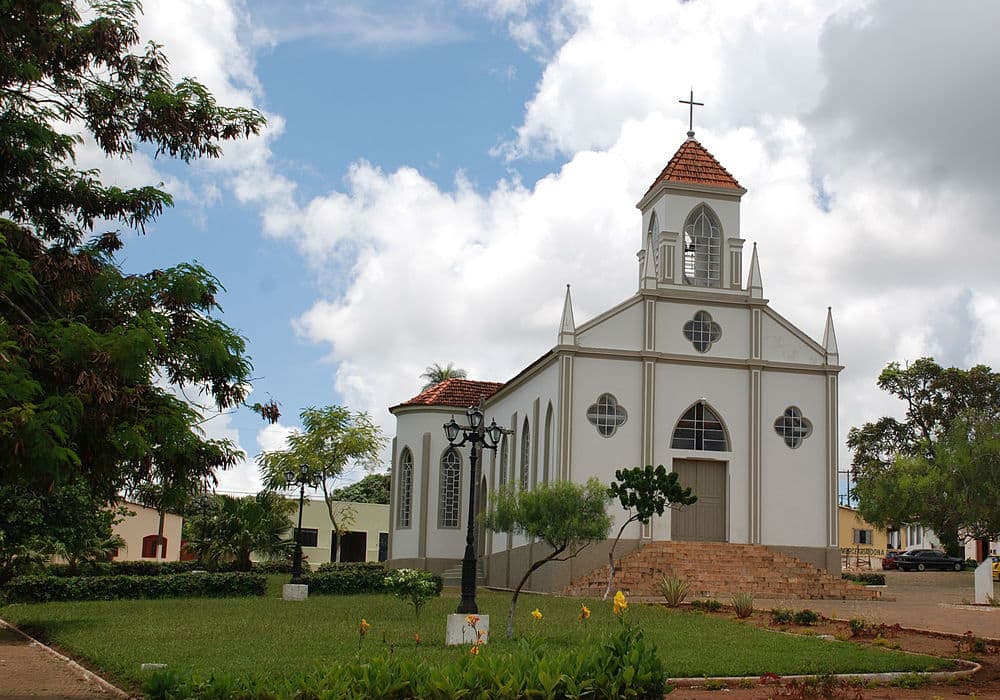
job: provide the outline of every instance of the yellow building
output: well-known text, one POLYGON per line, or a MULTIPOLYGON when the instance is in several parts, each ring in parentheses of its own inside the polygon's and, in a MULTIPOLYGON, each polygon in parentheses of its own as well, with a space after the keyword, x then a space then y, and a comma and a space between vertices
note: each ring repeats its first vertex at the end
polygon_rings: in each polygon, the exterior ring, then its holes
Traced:
POLYGON ((159 513, 154 509, 126 501, 123 505, 134 514, 113 525, 112 532, 125 540, 125 547, 117 549, 112 559, 116 561, 144 560, 179 561, 183 517, 172 513, 166 513, 164 517, 164 551, 157 552, 156 542, 159 524, 159 513))
POLYGON ((881 569, 881 561, 889 547, 889 540, 887 532, 865 521, 855 509, 839 505, 838 510, 839 532, 842 566, 846 570, 866 569, 864 570, 881 569))
POLYGON ((864 520, 855 509, 839 505, 838 510, 839 529, 842 569, 880 569, 882 559, 888 550, 904 550, 912 548, 933 548, 939 546, 939 542, 932 531, 919 525, 907 525, 887 530, 881 529, 864 520))
MULTIPOLYGON (((339 537, 335 536, 325 500, 306 500, 303 509, 302 532, 303 555, 308 563, 315 567, 323 563, 334 561, 349 562, 372 561, 385 561, 388 554, 389 504, 335 502, 334 507, 339 523, 346 514, 346 532, 339 537)), ((297 521, 298 512, 297 506, 290 516, 294 527, 297 521)))

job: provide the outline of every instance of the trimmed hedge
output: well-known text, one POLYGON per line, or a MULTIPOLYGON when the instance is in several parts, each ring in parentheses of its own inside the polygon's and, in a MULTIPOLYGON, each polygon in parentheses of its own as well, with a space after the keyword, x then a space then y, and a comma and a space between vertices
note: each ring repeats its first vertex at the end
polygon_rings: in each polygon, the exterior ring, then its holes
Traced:
MULTIPOLYGON (((219 562, 215 564, 207 564, 194 561, 173 561, 165 562, 141 560, 132 561, 92 562, 82 563, 78 574, 70 574, 67 564, 49 564, 44 569, 44 575, 59 577, 86 576, 151 576, 168 575, 207 570, 218 573, 236 572, 236 562, 219 562)), ((252 563, 252 572, 264 574, 290 574, 292 570, 292 563, 288 561, 266 561, 252 563)), ((308 571, 308 564, 304 561, 303 566, 308 571)))
POLYGON ((870 572, 864 572, 862 573, 842 573, 842 579, 856 582, 868 585, 885 585, 885 575, 880 573, 870 572))
MULTIPOLYGON (((320 566, 317 571, 303 577, 303 582, 310 586, 310 593, 346 595, 360 593, 382 593, 388 590, 385 581, 388 572, 380 562, 360 562, 358 563, 327 563, 320 566)), ((435 587, 435 595, 440 595, 443 588, 443 579, 436 574, 431 576, 435 587)))
POLYGON ((228 573, 168 574, 156 576, 88 576, 73 577, 31 576, 20 577, 9 582, 2 590, 2 598, 9 603, 23 603, 70 600, 103 600, 152 598, 262 596, 266 594, 266 577, 262 574, 232 572, 228 573))

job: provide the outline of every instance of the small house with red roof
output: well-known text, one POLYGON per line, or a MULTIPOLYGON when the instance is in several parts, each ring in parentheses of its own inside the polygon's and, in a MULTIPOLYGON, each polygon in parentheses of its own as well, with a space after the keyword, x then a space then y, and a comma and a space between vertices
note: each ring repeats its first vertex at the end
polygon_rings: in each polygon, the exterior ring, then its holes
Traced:
MULTIPOLYGON (((483 400, 487 414, 509 431, 499 450, 486 452, 474 478, 479 510, 497 488, 531 489, 561 479, 583 482, 593 476, 609 484, 618 468, 660 463, 679 474, 681 483, 694 489, 698 502, 655 519, 648 525, 630 524, 621 553, 647 542, 670 540, 757 544, 839 573, 837 492, 839 355, 832 317, 826 309, 824 338, 813 339, 773 309, 765 296, 756 245, 746 254, 739 208, 747 189, 690 133, 636 205, 641 213, 635 294, 603 313, 577 325, 568 286, 554 345, 506 383, 449 379, 389 409, 396 418, 391 493, 390 567, 419 567, 445 573, 459 565, 465 546, 470 471, 468 450, 449 447, 441 425, 483 400)), ((489 584, 506 588, 517 582, 540 545, 515 534, 476 532, 482 579, 489 584)), ((538 570, 529 583, 530 590, 557 591, 607 561, 607 543, 589 548, 579 558, 538 570)), ((623 523, 628 514, 614 503, 616 522, 623 523)))

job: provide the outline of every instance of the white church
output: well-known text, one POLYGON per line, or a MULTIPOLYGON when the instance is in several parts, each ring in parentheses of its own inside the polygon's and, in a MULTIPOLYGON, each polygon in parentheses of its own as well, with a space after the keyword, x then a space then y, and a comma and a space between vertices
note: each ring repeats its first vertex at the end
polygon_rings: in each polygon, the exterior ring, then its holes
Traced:
MULTIPOLYGON (((760 544, 839 575, 837 504, 839 355, 831 315, 827 310, 824 338, 818 343, 772 308, 764 295, 755 246, 745 272, 739 203, 747 190, 690 134, 636 205, 641 213, 636 294, 584 323, 576 324, 568 287, 555 346, 504 384, 452 378, 388 409, 396 418, 392 473, 389 565, 442 572, 459 565, 465 546, 469 484, 468 448, 451 449, 441 425, 484 397, 487 421, 493 417, 511 431, 498 451, 485 451, 476 481, 478 511, 495 489, 511 483, 524 490, 558 479, 613 481, 616 468, 664 464, 698 495, 697 503, 627 529, 617 552, 625 553, 646 541, 677 540, 760 544)), ((503 587, 515 585, 538 545, 518 536, 478 531, 476 544, 486 584, 503 587)), ((555 591, 606 562, 609 542, 589 547, 579 558, 563 564, 548 564, 533 575, 529 589, 555 591)), ((611 503, 616 532, 627 516, 617 503, 611 503)))

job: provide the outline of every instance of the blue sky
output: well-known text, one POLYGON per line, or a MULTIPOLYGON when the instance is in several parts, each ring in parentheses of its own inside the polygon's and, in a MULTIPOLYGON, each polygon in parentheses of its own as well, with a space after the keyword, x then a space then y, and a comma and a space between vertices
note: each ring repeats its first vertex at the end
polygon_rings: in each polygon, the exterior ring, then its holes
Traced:
MULTIPOLYGON (((694 116, 699 139, 750 191, 743 201, 743 237, 758 243, 766 293, 775 309, 819 339, 828 305, 833 305, 843 363, 841 429, 899 409, 873 386, 884 363, 929 354, 948 364, 1000 363, 1000 283, 990 262, 1000 254, 995 228, 1000 149, 987 116, 1000 107, 1000 49, 989 34, 1000 6, 962 1, 962 11, 943 13, 929 0, 900 6, 887 0, 608 3, 597 0, 504 0, 281 3, 233 0, 147 0, 140 30, 163 44, 175 73, 200 78, 224 104, 254 105, 268 114, 271 124, 261 137, 229 147, 220 162, 185 166, 140 154, 130 163, 101 163, 82 151, 80 163, 101 165, 107 179, 134 184, 163 181, 178 201, 144 237, 131 237, 120 259, 133 272, 196 258, 223 281, 223 319, 246 336, 255 367, 254 401, 274 397, 282 407, 281 425, 268 428, 246 410, 209 421, 210 435, 235 439, 250 456, 279 445, 304 406, 342 403, 371 413, 391 437, 394 423, 386 408, 417 393, 424 366, 453 361, 479 379, 506 380, 553 344, 566 283, 572 283, 578 323, 633 294, 640 228, 634 204, 685 137, 688 89, 707 105, 694 116)), ((242 492, 257 488, 256 469, 249 463, 222 477, 222 488, 242 492)))

